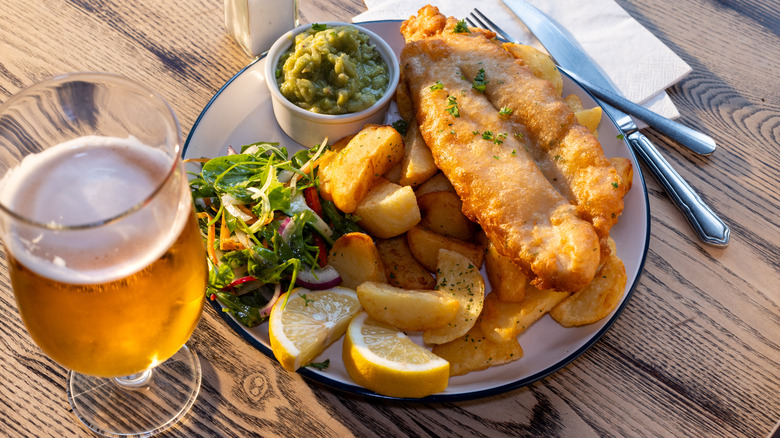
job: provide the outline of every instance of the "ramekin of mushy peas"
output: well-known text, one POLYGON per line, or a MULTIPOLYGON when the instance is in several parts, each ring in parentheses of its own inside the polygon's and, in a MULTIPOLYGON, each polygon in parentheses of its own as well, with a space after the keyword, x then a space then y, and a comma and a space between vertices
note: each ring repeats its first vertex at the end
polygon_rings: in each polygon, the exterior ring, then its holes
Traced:
POLYGON ((283 131, 295 141, 309 147, 319 144, 326 137, 332 142, 358 131, 367 123, 382 123, 399 80, 399 69, 397 56, 391 47, 377 34, 363 27, 346 23, 329 22, 302 26, 283 35, 271 48, 266 56, 264 70, 267 84, 269 88, 275 117, 283 131))
POLYGON ((315 113, 336 115, 359 112, 371 106, 379 100, 386 91, 390 79, 387 65, 367 35, 352 25, 334 26, 325 24, 314 24, 307 30, 296 35, 294 43, 279 59, 276 70, 276 81, 282 94, 295 105, 315 113))

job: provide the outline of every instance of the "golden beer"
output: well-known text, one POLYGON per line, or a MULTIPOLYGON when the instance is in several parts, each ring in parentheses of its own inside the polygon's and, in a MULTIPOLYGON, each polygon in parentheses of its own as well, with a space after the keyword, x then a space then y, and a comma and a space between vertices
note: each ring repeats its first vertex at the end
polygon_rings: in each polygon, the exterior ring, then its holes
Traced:
POLYGON ((86 228, 61 230, 17 223, 4 234, 11 281, 21 316, 32 338, 48 356, 62 365, 80 373, 105 377, 123 376, 143 371, 164 361, 178 351, 191 335, 201 315, 207 271, 205 252, 185 176, 180 164, 171 174, 171 161, 153 149, 126 139, 88 138, 50 148, 7 181, 3 181, 4 202, 37 222, 67 225, 97 223, 86 228), (106 217, 115 219, 101 223, 106 217))

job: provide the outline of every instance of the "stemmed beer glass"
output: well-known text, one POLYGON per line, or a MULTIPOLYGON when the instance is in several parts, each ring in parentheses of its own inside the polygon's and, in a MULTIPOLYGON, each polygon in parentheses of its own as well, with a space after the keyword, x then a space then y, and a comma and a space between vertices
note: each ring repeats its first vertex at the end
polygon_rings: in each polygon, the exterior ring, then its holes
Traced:
POLYGON ((66 393, 77 417, 93 431, 110 436, 150 435, 169 428, 189 410, 198 394, 201 377, 200 363, 192 350, 184 346, 197 324, 202 311, 207 273, 205 253, 181 157, 181 133, 174 113, 160 95, 126 78, 104 73, 75 73, 49 79, 19 92, 0 107, 0 234, 19 313, 32 339, 52 359, 70 370, 66 393))

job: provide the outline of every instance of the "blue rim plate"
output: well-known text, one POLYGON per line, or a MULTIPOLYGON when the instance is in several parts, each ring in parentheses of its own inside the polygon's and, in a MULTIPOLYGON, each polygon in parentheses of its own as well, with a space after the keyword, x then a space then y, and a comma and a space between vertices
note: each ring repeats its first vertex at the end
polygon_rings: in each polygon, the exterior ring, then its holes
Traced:
MULTIPOLYGON (((496 395, 528 385, 553 373, 565 366, 589 349, 611 326, 625 307, 637 284, 644 265, 650 234, 649 204, 644 180, 637 159, 624 141, 618 137, 620 133, 613 120, 605 117, 599 127, 599 137, 606 155, 629 157, 634 165, 634 177, 632 189, 625 198, 625 207, 619 223, 611 231, 619 255, 625 264, 627 275, 626 291, 620 304, 611 314, 594 324, 573 328, 562 328, 547 314, 518 337, 525 356, 514 362, 461 376, 452 377, 448 388, 443 392, 419 399, 403 399, 427 402, 461 401, 496 395)), ((258 141, 277 141, 292 151, 302 147, 285 135, 275 122, 263 71, 264 58, 260 57, 250 63, 229 80, 206 105, 192 128, 184 145, 183 154, 185 158, 214 157, 226 154, 228 146, 238 147, 258 141)), ((309 379, 334 389, 379 399, 400 399, 379 395, 355 384, 345 370, 341 357, 342 342, 337 341, 322 353, 315 361, 331 360, 327 370, 304 368, 297 372, 309 379)), ((273 359, 266 324, 251 328, 246 328, 222 310, 217 301, 211 303, 230 327, 256 349, 273 359)), ((399 31, 401 20, 358 23, 375 32, 386 40, 399 56, 404 43, 399 31)), ((564 75, 564 95, 578 94, 586 107, 597 106, 595 99, 570 78, 564 75)), ((411 332, 410 337, 421 343, 421 336, 411 332)), ((388 121, 398 117, 389 113, 388 121)))

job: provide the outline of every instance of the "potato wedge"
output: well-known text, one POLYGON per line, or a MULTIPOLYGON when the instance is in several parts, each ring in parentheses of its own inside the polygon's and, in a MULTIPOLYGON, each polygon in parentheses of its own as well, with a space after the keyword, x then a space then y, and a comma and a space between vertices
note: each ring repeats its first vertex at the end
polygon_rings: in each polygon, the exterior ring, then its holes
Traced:
POLYGON ((329 146, 329 150, 323 153, 315 165, 321 169, 329 166, 331 161, 333 161, 340 151, 342 151, 347 145, 355 136, 357 134, 352 134, 344 137, 338 140, 329 146))
POLYGON ((357 292, 358 298, 364 310, 373 318, 379 321, 384 322, 404 331, 416 331, 429 330, 445 325, 453 320, 460 306, 460 302, 440 291, 427 290, 409 290, 395 287, 388 284, 368 281, 357 286, 357 292))
POLYGON ((528 284, 528 278, 517 266, 513 264, 509 258, 498 253, 495 247, 492 243, 488 242, 485 253, 485 265, 488 278, 492 290, 491 294, 496 294, 499 300, 503 302, 521 303, 525 297, 525 290, 528 284))
POLYGON ((337 151, 332 149, 321 161, 319 167, 320 188, 323 198, 334 202, 341 211, 348 213, 352 213, 371 187, 374 181, 394 165, 402 160, 404 155, 404 147, 403 138, 393 127, 385 125, 367 125, 349 141, 347 145, 337 151))
POLYGON ((484 252, 481 246, 476 244, 440 235, 419 226, 415 226, 407 232, 407 239, 410 250, 416 259, 427 269, 432 272, 437 269, 439 250, 444 249, 457 252, 465 256, 479 269, 484 261, 484 252))
POLYGON ((380 239, 376 241, 376 246, 382 260, 385 269, 385 273, 389 284, 398 287, 406 289, 415 289, 430 290, 434 288, 435 284, 435 279, 429 271, 417 261, 409 249, 406 236, 399 236, 389 239, 380 239))
POLYGON ((503 48, 509 52, 519 63, 528 67, 534 75, 541 79, 545 79, 551 82, 558 96, 562 95, 563 83, 562 77, 551 57, 547 54, 531 46, 513 43, 504 43, 503 48))
POLYGON ((354 210, 355 215, 361 219, 357 223, 372 235, 378 238, 390 238, 402 234, 420 222, 421 215, 414 192, 410 187, 402 187, 379 176, 373 184, 367 193, 354 210))
POLYGON ((599 320, 611 313, 619 303, 624 292, 627 280, 625 268, 621 260, 613 252, 607 259, 590 284, 583 289, 574 293, 553 308, 550 312, 551 317, 564 327, 570 327, 590 324, 599 320))
POLYGON ((405 153, 403 159, 399 184, 406 186, 417 187, 438 172, 437 168, 430 149, 420 133, 419 128, 415 120, 411 120, 409 124, 406 135, 404 138, 405 146, 405 153))
POLYGON ((467 218, 462 212, 462 201, 455 192, 447 191, 439 191, 426 194, 417 198, 417 203, 421 211, 422 219, 420 222, 420 226, 441 235, 462 240, 471 240, 476 229, 476 224, 467 218))
POLYGON ((464 336, 443 344, 436 345, 432 348, 432 352, 450 363, 450 376, 463 375, 473 371, 477 371, 515 361, 523 357, 523 350, 516 338, 500 342, 494 342, 483 335, 481 326, 478 322, 464 336))
POLYGON ((423 331, 423 341, 428 344, 442 344, 461 337, 473 327, 482 311, 485 287, 484 281, 479 271, 479 267, 474 265, 468 258, 457 252, 444 249, 440 249, 438 257, 436 290, 457 300, 460 304, 457 313, 452 321, 440 327, 423 331))
POLYGON ((442 172, 438 172, 427 180, 416 189, 415 193, 418 198, 428 193, 440 191, 448 191, 455 192, 454 188, 450 182, 442 172))
POLYGON ((574 112, 577 121, 595 135, 597 135, 597 129, 602 117, 602 107, 592 107, 594 108, 580 110, 574 112))
POLYGON ((569 292, 560 292, 548 290, 541 290, 530 285, 526 288, 526 298, 520 303, 500 302, 497 294, 489 293, 485 299, 482 315, 480 322, 484 335, 493 342, 503 342, 515 338, 567 297, 569 296, 569 292))
POLYGON ((346 234, 337 239, 328 254, 328 261, 339 273, 342 279, 342 286, 354 289, 360 284, 366 281, 386 282, 385 270, 377 249, 371 237, 366 234, 357 232, 346 234))

